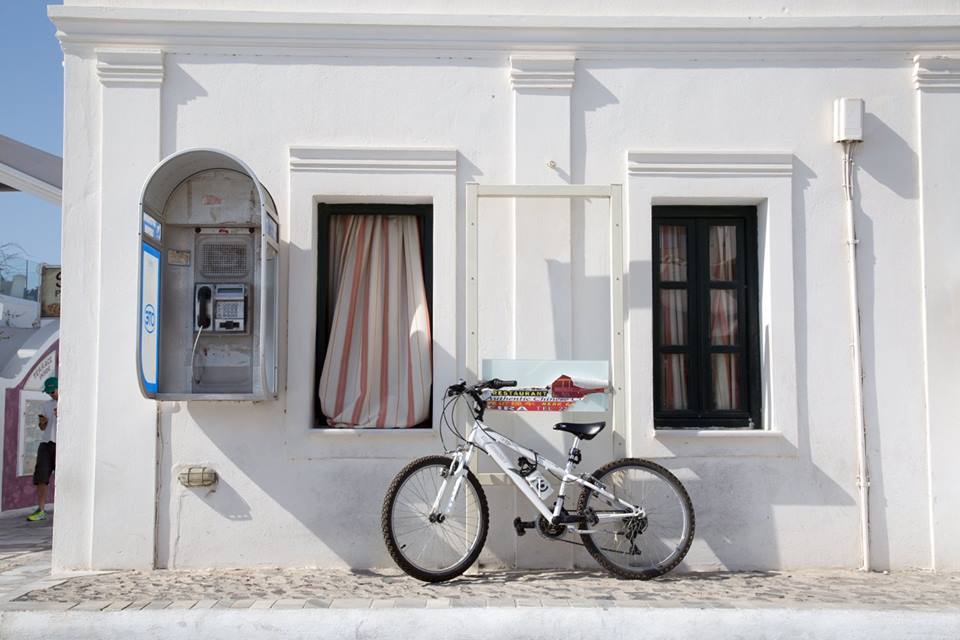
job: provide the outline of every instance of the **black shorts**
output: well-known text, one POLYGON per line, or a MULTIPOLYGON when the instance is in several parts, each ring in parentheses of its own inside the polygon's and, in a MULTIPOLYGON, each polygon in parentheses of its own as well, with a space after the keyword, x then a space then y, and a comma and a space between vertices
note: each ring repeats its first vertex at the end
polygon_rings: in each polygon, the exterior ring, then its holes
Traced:
POLYGON ((55 465, 56 451, 55 442, 41 442, 38 447, 36 464, 33 476, 33 484, 49 484, 50 477, 53 473, 55 469, 55 465))

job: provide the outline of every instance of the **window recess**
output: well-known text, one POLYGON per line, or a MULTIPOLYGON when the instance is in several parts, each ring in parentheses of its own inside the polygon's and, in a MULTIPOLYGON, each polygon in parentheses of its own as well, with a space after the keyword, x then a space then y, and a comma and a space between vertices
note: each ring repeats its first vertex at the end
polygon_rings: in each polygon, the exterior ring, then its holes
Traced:
POLYGON ((654 420, 656 428, 728 428, 761 429, 756 207, 747 206, 658 206, 653 208, 653 276, 654 420))
POLYGON ((348 429, 430 427, 432 398, 432 337, 431 324, 432 288, 432 207, 428 205, 362 204, 320 204, 318 208, 318 284, 316 329, 317 335, 314 394, 314 427, 348 429))

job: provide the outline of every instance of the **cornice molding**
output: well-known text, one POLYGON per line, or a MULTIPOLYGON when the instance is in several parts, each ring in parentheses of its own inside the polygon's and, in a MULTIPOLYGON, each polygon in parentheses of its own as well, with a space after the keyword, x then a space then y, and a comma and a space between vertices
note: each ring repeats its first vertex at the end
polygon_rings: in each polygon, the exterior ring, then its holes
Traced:
POLYGON ((95 50, 97 58, 96 68, 98 77, 103 86, 160 86, 164 80, 163 51, 159 49, 105 48, 95 50))
POLYGON ((922 91, 947 92, 955 92, 960 91, 960 57, 954 56, 920 54, 915 57, 915 71, 914 76, 916 88, 922 91))
POLYGON ((960 51, 960 16, 783 17, 749 18, 546 16, 505 15, 365 14, 342 14, 298 12, 108 8, 52 5, 48 11, 64 49, 75 53, 102 46, 162 49, 179 53, 247 53, 251 55, 304 55, 357 56, 390 52, 398 56, 477 55, 507 55, 524 52, 575 51, 577 58, 711 56, 718 59, 754 59, 758 54, 836 60, 851 56, 893 55, 907 63, 919 51, 960 51))
POLYGON ((562 92, 571 92, 575 79, 575 56, 571 54, 517 54, 510 57, 511 69, 510 75, 512 88, 518 91, 530 89, 542 91, 546 90, 562 92))
POLYGON ((718 152, 649 152, 629 151, 628 156, 628 173, 632 176, 690 177, 791 177, 793 172, 793 155, 788 153, 718 152))
POLYGON ((404 148, 400 147, 386 148, 351 147, 290 146, 290 168, 292 172, 386 173, 455 173, 457 169, 457 153, 455 149, 439 148, 404 148))

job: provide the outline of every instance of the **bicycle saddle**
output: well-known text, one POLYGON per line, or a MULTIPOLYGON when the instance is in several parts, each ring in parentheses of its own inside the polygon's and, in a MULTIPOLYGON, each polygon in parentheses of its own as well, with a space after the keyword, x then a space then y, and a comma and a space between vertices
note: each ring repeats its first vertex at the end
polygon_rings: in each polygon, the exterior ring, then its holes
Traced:
POLYGON ((590 440, 603 430, 606 423, 603 421, 590 423, 573 423, 563 422, 555 424, 554 430, 564 431, 575 435, 584 440, 590 440))

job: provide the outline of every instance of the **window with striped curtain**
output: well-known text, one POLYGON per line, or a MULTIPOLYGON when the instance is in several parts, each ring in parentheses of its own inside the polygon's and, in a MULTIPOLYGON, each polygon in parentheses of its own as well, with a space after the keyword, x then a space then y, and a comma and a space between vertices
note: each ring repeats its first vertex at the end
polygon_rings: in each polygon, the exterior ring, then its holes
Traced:
POLYGON ((320 205, 320 245, 327 250, 321 253, 318 274, 318 380, 317 384, 318 426, 338 428, 404 428, 429 425, 432 384, 432 361, 429 282, 428 206, 406 205, 320 205))
POLYGON ((654 370, 655 426, 659 428, 760 428, 760 385, 756 235, 756 208, 750 207, 660 206, 653 210, 654 370))

